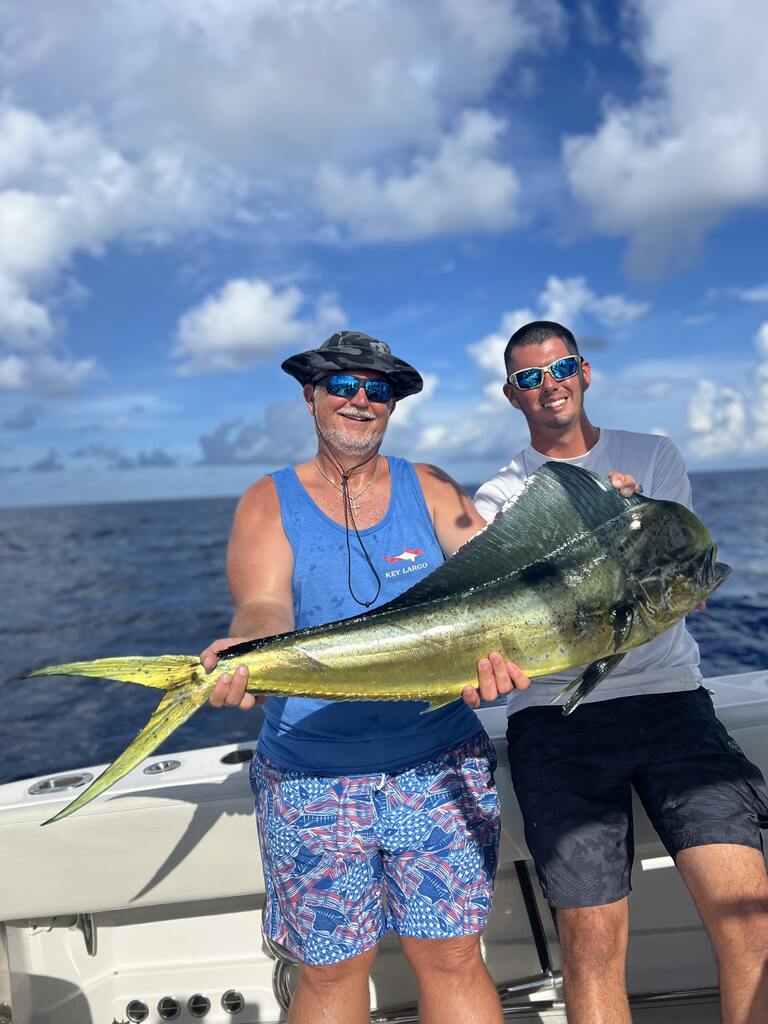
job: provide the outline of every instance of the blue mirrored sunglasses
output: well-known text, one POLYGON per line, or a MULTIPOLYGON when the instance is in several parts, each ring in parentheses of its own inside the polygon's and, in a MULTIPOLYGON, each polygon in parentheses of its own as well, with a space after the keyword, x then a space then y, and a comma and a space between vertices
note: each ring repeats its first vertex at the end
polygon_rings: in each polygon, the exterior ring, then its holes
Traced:
POLYGON ((560 382, 576 375, 580 368, 583 358, 579 355, 571 355, 556 360, 544 367, 532 367, 521 369, 510 374, 507 379, 509 383, 521 390, 529 390, 538 388, 542 385, 545 373, 549 372, 554 381, 560 382))
POLYGON ((363 380, 353 375, 339 373, 330 376, 319 382, 331 395, 348 399, 353 398, 362 386, 369 401, 383 403, 388 402, 392 396, 393 390, 391 382, 383 379, 377 379, 363 380))

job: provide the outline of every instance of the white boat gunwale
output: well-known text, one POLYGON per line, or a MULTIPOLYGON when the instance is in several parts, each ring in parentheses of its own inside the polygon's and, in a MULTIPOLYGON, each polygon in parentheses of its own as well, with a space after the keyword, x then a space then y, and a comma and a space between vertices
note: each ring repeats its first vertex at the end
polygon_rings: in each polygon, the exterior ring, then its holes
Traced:
MULTIPOLYGON (((168 993, 179 992, 180 1020, 193 1020, 186 1008, 191 986, 189 963, 200 963, 194 947, 206 933, 222 946, 222 957, 210 964, 211 1024, 233 1019, 213 997, 233 988, 244 992, 245 1008, 236 1020, 281 1020, 292 969, 261 943, 258 930, 264 894, 247 767, 254 744, 228 744, 149 759, 148 764, 180 762, 170 770, 148 775, 142 765, 74 816, 42 829, 37 827, 72 798, 72 792, 39 785, 46 779, 20 780, 0 786, 0 858, 13 885, 5 885, 0 904, 0 933, 7 947, 7 970, 0 944, 0 1024, 14 1006, 17 1024, 92 1024, 124 1019, 129 993, 147 993, 148 1024, 155 1022, 163 978, 140 950, 143 941, 149 957, 166 952, 168 993), (215 870, 225 857, 227 870, 215 870)), ((483 708, 478 714, 496 743, 503 824, 499 879, 492 921, 485 937, 485 953, 505 1001, 508 1020, 559 1006, 559 949, 553 921, 532 877, 520 816, 507 772, 504 707, 483 708)), ((632 909, 634 962, 629 965, 636 1006, 664 1021, 669 1007, 713 1005, 716 1000, 714 961, 701 926, 681 894, 676 871, 642 871, 642 861, 659 860, 660 845, 638 805, 636 817, 637 855, 632 909), (667 912, 676 914, 671 943, 643 900, 648 893, 667 912)), ((768 670, 707 680, 722 721, 752 760, 768 772, 768 670)), ((412 999, 394 941, 389 943, 374 967, 372 1021, 415 1021, 412 999)), ((90 767, 49 777, 55 779, 101 770, 90 767)))

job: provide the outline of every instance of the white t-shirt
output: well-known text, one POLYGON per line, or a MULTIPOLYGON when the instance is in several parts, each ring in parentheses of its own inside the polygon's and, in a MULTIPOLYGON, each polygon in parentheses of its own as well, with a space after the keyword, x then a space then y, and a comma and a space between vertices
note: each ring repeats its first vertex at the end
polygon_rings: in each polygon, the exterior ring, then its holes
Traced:
MULTIPOLYGON (((631 474, 642 487, 645 496, 675 501, 691 508, 691 488, 680 452, 667 437, 616 430, 602 430, 598 441, 590 451, 574 458, 557 460, 544 455, 529 446, 515 456, 509 464, 479 488, 474 499, 477 509, 486 520, 491 521, 499 509, 520 490, 527 479, 547 461, 562 461, 604 474, 616 470, 631 474)), ((702 683, 698 645, 687 630, 683 621, 647 643, 628 652, 620 663, 585 699, 591 702, 626 696, 695 689, 702 683)), ((526 707, 549 704, 556 693, 583 671, 583 666, 555 675, 537 678, 526 691, 513 691, 508 702, 509 715, 526 707)))

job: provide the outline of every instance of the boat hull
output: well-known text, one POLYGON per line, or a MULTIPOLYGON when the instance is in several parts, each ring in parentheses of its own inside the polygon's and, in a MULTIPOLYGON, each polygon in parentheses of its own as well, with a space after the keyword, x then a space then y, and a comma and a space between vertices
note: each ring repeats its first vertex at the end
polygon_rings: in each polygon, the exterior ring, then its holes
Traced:
MULTIPOLYGON (((152 775, 139 768, 75 816, 42 830, 38 825, 72 798, 72 790, 29 793, 41 780, 27 780, 0 787, 0 862, 4 867, 0 916, 4 924, 9 969, 4 982, 0 966, 0 1002, 11 1002, 15 1021, 27 1024, 82 1024, 129 1020, 128 1008, 137 1001, 147 1006, 149 1024, 162 1019, 157 1008, 163 997, 177 1000, 180 1022, 201 1019, 217 1024, 235 1019, 250 1024, 281 1020, 292 973, 289 965, 277 964, 260 937, 263 885, 248 777, 248 750, 226 746, 149 759, 149 765, 179 761, 178 765, 152 775), (193 1018, 186 1004, 196 994, 211 1001, 205 1017, 193 1018), (244 1007, 235 1017, 222 1006, 223 995, 241 992, 244 1007)), ((491 920, 484 936, 484 953, 498 984, 534 978, 540 985, 512 1002, 544 1012, 558 992, 547 980, 556 979, 560 964, 555 926, 536 884, 524 840, 521 817, 508 776, 504 709, 496 706, 479 712, 497 747, 503 827, 499 874, 491 920), (534 882, 526 893, 526 876, 534 882)), ((636 854, 631 909, 629 984, 633 993, 709 990, 716 986, 715 960, 692 903, 638 803, 635 807, 636 854)), ((768 774, 768 671, 711 681, 719 715, 747 754, 768 774)), ((391 935, 384 942, 372 975, 372 1003, 375 1010, 415 1001, 415 984, 391 935)), ((708 1020, 699 1003, 688 1017, 673 1016, 668 1002, 639 1011, 636 1020, 708 1020)), ((684 1000, 678 999, 674 1014, 684 1013, 684 1000)))

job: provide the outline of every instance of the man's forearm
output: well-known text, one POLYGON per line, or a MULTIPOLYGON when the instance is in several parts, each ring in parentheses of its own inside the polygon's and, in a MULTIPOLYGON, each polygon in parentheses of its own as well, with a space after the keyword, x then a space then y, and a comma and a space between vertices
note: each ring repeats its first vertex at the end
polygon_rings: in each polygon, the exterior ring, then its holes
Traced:
POLYGON ((230 635, 234 637, 244 637, 250 639, 268 636, 289 631, 294 628, 293 612, 277 602, 267 601, 256 601, 241 606, 236 609, 230 627, 230 635))

